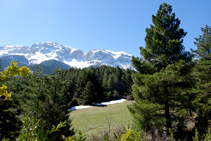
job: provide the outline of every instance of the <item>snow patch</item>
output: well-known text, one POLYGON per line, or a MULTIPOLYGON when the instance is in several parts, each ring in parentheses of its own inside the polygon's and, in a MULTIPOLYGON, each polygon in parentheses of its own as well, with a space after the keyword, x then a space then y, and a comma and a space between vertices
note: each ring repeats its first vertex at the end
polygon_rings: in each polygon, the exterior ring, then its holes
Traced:
MULTIPOLYGON (((127 100, 125 99, 118 99, 120 100, 116 100, 99 103, 96 103, 97 106, 101 106, 108 105, 112 104, 121 103, 127 100)), ((71 107, 68 111, 81 109, 90 108, 94 106, 86 105, 82 105, 81 106, 77 106, 71 107)))
POLYGON ((50 60, 48 57, 43 54, 39 52, 38 53, 37 51, 35 55, 28 58, 30 61, 31 59, 31 63, 34 64, 39 64, 44 61, 49 60, 50 60))
POLYGON ((93 107, 94 106, 86 106, 80 105, 82 106, 75 106, 69 109, 68 111, 75 110, 88 108, 93 107))
POLYGON ((83 68, 91 66, 90 65, 87 61, 83 62, 84 61, 78 62, 77 60, 73 59, 71 59, 73 60, 69 62, 64 60, 63 62, 68 65, 71 66, 72 66, 79 68, 83 68))
POLYGON ((121 103, 127 100, 125 99, 118 99, 120 100, 107 101, 108 102, 96 103, 97 106, 109 105, 112 104, 121 103))

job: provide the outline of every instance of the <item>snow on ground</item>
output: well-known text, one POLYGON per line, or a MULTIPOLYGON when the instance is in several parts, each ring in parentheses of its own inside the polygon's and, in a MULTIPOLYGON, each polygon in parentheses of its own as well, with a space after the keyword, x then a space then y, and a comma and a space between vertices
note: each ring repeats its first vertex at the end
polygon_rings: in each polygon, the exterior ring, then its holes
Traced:
MULTIPOLYGON (((112 104, 121 103, 127 100, 125 99, 118 99, 120 100, 116 100, 99 103, 96 103, 97 106, 109 105, 112 104)), ((86 106, 82 105, 80 106, 75 106, 69 109, 68 111, 81 109, 90 108, 94 106, 84 105, 86 106)))
POLYGON ((88 106, 90 105, 84 106, 80 105, 82 106, 75 106, 69 109, 68 111, 80 109, 83 109, 92 107, 94 106, 88 106))
POLYGON ((120 100, 106 101, 108 102, 96 103, 97 107, 98 106, 108 105, 117 103, 121 103, 127 100, 123 99, 118 99, 120 100))

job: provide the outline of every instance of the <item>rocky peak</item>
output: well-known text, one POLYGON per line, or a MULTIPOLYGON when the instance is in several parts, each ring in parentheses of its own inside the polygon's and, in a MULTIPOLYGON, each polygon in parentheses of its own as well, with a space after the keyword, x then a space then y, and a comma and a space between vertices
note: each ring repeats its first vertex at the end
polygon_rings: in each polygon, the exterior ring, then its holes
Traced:
POLYGON ((123 51, 113 51, 101 49, 96 49, 88 51, 90 52, 84 53, 83 51, 67 46, 58 43, 52 42, 39 42, 41 43, 36 43, 29 47, 21 45, 18 45, 14 46, 10 45, 0 46, 0 57, 11 55, 20 55, 26 58, 30 64, 39 64, 44 61, 53 60, 61 61, 61 62, 65 63, 70 66, 72 66, 80 68, 88 67, 94 65, 102 65, 117 66, 125 68, 130 68, 132 67, 131 62, 132 55, 129 54, 123 51))

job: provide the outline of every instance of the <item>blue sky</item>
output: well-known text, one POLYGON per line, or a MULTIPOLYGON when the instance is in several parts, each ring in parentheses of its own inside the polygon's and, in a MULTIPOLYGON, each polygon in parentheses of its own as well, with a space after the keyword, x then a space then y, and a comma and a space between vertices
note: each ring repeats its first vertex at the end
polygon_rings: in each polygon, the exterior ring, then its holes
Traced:
POLYGON ((145 46, 144 39, 146 35, 145 29, 152 24, 152 15, 154 15, 158 12, 159 5, 165 2, 171 4, 176 15, 181 21, 180 27, 187 31, 187 35, 184 39, 184 46, 188 52, 191 48, 196 49, 193 43, 195 38, 202 34, 201 27, 205 27, 205 25, 211 26, 211 17, 210 13, 211 0, 205 0, 201 1, 195 0, 165 0, 167 1, 159 0, 0 0, 0 46, 7 44, 14 45, 25 45, 30 46, 34 43, 49 41, 59 43, 79 49, 85 52, 87 52, 92 49, 96 49, 103 48, 107 50, 120 51, 125 51, 135 56, 140 56, 139 46, 145 46))

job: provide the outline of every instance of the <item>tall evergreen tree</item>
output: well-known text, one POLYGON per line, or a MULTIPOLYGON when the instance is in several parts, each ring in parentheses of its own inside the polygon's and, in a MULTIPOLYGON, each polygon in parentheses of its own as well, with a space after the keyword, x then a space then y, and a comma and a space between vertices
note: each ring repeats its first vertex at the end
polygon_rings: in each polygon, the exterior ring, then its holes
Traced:
POLYGON ((95 89, 95 88, 94 84, 90 81, 88 81, 85 86, 84 88, 83 95, 83 100, 85 101, 84 104, 92 104, 92 101, 93 103, 95 96, 96 98, 97 93, 95 89))
POLYGON ((159 9, 156 15, 152 15, 152 19, 153 25, 149 25, 151 27, 146 29, 146 34, 145 41, 146 45, 145 48, 141 47, 140 48, 140 53, 143 57, 142 59, 133 57, 132 59, 132 63, 135 68, 140 72, 146 74, 151 74, 160 70, 166 67, 170 64, 174 64, 174 63, 179 61, 180 59, 188 61, 191 61, 191 57, 189 52, 184 51, 184 46, 182 45, 183 41, 183 39, 187 33, 181 28, 179 28, 180 23, 179 19, 175 17, 175 13, 172 13, 172 6, 167 4, 168 3, 163 3, 165 4, 160 5, 159 9))
MULTIPOLYGON (((3 138, 7 139, 7 138, 11 140, 15 140, 15 138, 19 135, 22 123, 19 116, 20 116, 21 112, 20 105, 19 105, 17 100, 14 99, 10 101, 8 100, 4 100, 4 98, 2 97, 0 97, 0 140, 4 139, 3 138)), ((14 95, 12 95, 12 98, 14 98, 14 95)))
MULTIPOLYGON (((186 77, 190 71, 190 67, 188 62, 190 62, 192 58, 189 52, 185 52, 183 44, 182 46, 183 40, 186 34, 183 29, 179 28, 180 23, 179 19, 175 17, 175 13, 172 13, 172 6, 165 3, 160 6, 156 16, 152 15, 152 19, 153 25, 146 29, 146 38, 145 36, 146 48, 140 47, 142 58, 132 58, 132 63, 135 68, 138 72, 133 75, 134 84, 132 88, 135 101, 133 104, 128 107, 134 118, 138 126, 142 128, 147 128, 151 130, 154 128, 160 129, 160 131, 165 130, 169 135, 169 128, 172 128, 173 123, 182 121, 177 118, 176 114, 180 114, 179 113, 181 106, 181 99, 183 99, 183 95, 181 93, 187 88, 191 88, 191 81, 190 77, 186 77), (173 110, 178 112, 170 112, 173 110)), ((176 130, 178 130, 178 126, 176 130)))
POLYGON ((69 136, 73 135, 74 131, 71 129, 71 121, 69 117, 69 113, 68 110, 70 107, 69 99, 66 99, 66 96, 63 90, 62 89, 63 79, 59 76, 61 75, 56 75, 52 74, 51 76, 44 76, 45 88, 46 97, 45 98, 43 102, 42 100, 42 105, 40 110, 39 117, 45 121, 46 121, 47 125, 46 127, 48 130, 52 128, 54 124, 55 125, 58 125, 61 120, 62 122, 66 121, 66 126, 61 128, 60 131, 54 133, 49 135, 49 137, 56 141, 62 140, 61 139, 61 135, 69 136))
MULTIPOLYGON (((33 113, 34 109, 39 103, 39 102, 44 100, 46 96, 44 92, 45 90, 45 86, 43 78, 44 78, 42 72, 43 74, 43 70, 42 67, 39 67, 36 72, 26 78, 21 77, 17 78, 15 78, 18 83, 17 89, 19 87, 21 87, 21 91, 18 91, 18 93, 19 101, 20 101, 23 108, 23 112, 22 114, 23 116, 27 116, 31 114, 29 113, 33 113)), ((10 87, 11 87, 16 84, 13 83, 10 87)), ((12 92, 17 93, 14 89, 12 92)))
POLYGON ((208 132, 208 128, 209 122, 211 115, 211 88, 210 90, 211 84, 211 27, 207 25, 206 24, 205 28, 201 28, 203 34, 198 37, 200 38, 195 38, 196 41, 194 43, 197 47, 196 51, 192 49, 192 51, 197 59, 196 62, 197 62, 195 68, 194 72, 194 76, 198 78, 197 85, 197 89, 194 90, 199 100, 198 101, 195 105, 196 105, 195 111, 198 115, 196 119, 196 127, 201 135, 202 135, 207 132, 208 132))

